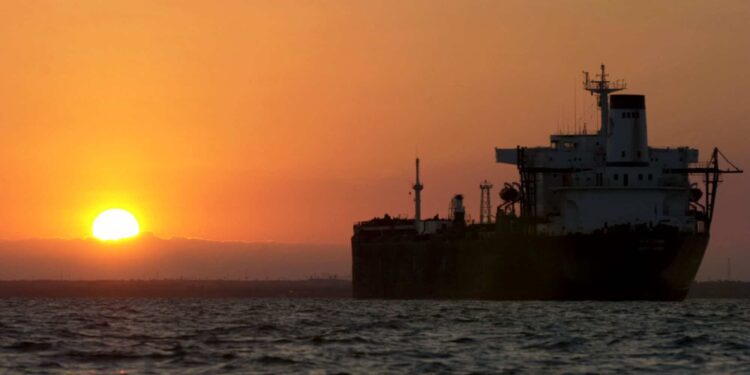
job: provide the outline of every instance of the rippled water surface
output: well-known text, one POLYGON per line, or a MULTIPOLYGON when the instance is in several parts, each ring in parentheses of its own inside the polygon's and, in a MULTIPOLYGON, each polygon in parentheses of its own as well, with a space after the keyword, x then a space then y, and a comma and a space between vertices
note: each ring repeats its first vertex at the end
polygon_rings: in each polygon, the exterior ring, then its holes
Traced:
POLYGON ((446 372, 640 372, 693 372, 750 373, 750 300, 695 300, 678 303, 529 302, 450 301, 261 300, 247 299, 160 300, 154 299, 0 299, 0 373, 237 373, 446 372))

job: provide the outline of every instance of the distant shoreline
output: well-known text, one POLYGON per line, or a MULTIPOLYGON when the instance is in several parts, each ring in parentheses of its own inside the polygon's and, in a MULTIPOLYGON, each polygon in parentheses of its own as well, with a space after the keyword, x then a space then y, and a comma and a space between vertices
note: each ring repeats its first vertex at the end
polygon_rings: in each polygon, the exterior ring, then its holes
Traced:
POLYGON ((704 281, 702 282, 694 282, 688 294, 688 299, 706 298, 715 299, 750 299, 750 282, 740 281, 704 281))
MULTIPOLYGON (((327 298, 344 299, 351 298, 351 280, 333 279, 310 279, 306 280, 91 280, 34 280, 0 281, 0 298, 327 298)), ((687 299, 750 299, 750 282, 734 281, 707 281, 694 283, 687 299)))
POLYGON ((336 279, 310 279, 308 280, 182 280, 100 280, 86 281, 44 280, 0 281, 0 298, 11 298, 15 297, 28 298, 351 298, 351 281, 336 279))

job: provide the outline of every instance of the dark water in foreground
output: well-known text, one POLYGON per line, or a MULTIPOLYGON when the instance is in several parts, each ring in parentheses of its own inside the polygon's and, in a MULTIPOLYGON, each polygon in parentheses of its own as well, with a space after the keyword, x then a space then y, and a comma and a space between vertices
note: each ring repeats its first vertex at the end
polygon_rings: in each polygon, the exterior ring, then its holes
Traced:
POLYGON ((641 372, 691 372, 750 373, 750 300, 691 300, 679 303, 524 302, 447 301, 400 301, 212 299, 194 300, 126 299, 0 299, 0 373, 233 373, 446 372, 641 372))

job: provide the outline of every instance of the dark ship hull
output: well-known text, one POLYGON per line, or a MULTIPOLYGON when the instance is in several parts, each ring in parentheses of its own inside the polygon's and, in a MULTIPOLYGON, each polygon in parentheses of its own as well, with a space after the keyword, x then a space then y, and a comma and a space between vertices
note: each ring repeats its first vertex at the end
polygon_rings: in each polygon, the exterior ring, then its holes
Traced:
POLYGON ((470 231, 429 236, 355 234, 352 240, 353 280, 353 297, 358 298, 407 299, 484 299, 507 300, 650 300, 679 301, 685 298, 702 260, 709 239, 708 235, 665 230, 645 230, 557 236, 487 231, 470 231))

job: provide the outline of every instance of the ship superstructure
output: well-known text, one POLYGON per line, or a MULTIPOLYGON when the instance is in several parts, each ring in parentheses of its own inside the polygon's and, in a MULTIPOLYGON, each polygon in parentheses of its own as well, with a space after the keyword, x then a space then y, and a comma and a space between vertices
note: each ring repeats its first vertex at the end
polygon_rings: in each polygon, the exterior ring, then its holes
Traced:
POLYGON ((650 148, 648 140, 646 104, 644 95, 609 95, 626 87, 623 81, 609 82, 603 64, 597 80, 589 80, 589 74, 585 72, 584 88, 597 96, 602 116, 600 130, 594 134, 551 135, 549 147, 496 148, 496 162, 515 165, 519 171, 522 192, 519 196, 522 216, 537 221, 531 228, 540 233, 552 234, 589 233, 615 226, 668 226, 687 232, 708 232, 713 214, 715 195, 720 173, 740 173, 739 168, 720 169, 718 164, 721 153, 715 148, 709 162, 699 166, 699 150, 687 147, 650 148), (689 179, 689 174, 701 174, 704 178, 706 194, 702 203, 703 191, 689 179))
POLYGON ((419 179, 419 159, 417 163, 417 180, 415 185, 415 220, 384 218, 356 224, 352 240, 354 297, 414 298, 579 299, 682 299, 694 277, 708 242, 720 174, 741 172, 715 148, 708 162, 699 164, 699 150, 687 147, 653 147, 649 146, 645 95, 613 94, 626 88, 624 81, 610 81, 603 64, 595 80, 585 73, 584 88, 597 98, 601 116, 600 128, 594 133, 551 135, 549 147, 495 148, 496 162, 516 166, 520 181, 505 184, 499 193, 503 203, 497 207, 494 223, 488 211, 490 182, 482 181, 482 205, 479 224, 466 223, 462 195, 456 195, 451 201, 450 218, 422 220, 420 213, 422 184, 419 179), (721 169, 719 160, 727 161, 729 168, 721 169), (700 176, 696 182, 691 181, 691 174, 700 176))

